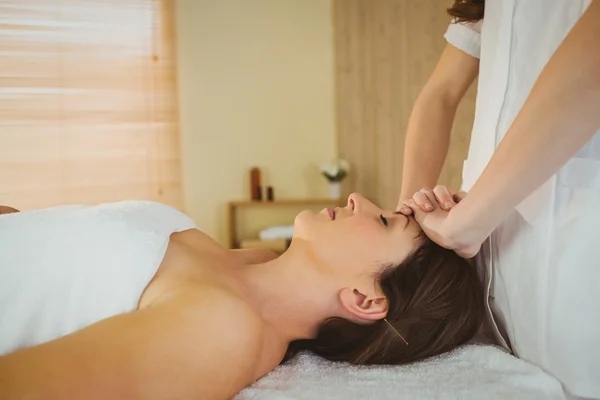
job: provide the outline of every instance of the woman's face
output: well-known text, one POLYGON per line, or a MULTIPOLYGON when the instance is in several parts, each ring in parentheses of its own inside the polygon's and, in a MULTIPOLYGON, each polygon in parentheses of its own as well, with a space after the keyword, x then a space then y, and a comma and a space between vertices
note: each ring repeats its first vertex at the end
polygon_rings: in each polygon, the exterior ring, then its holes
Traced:
POLYGON ((419 225, 411 218, 380 208, 359 194, 349 195, 347 206, 343 208, 325 209, 318 213, 309 210, 301 212, 296 218, 294 230, 294 240, 304 241, 311 256, 318 266, 326 268, 336 274, 349 274, 356 276, 367 274, 376 274, 385 266, 399 263, 413 251, 417 245, 416 238, 421 231, 419 225))

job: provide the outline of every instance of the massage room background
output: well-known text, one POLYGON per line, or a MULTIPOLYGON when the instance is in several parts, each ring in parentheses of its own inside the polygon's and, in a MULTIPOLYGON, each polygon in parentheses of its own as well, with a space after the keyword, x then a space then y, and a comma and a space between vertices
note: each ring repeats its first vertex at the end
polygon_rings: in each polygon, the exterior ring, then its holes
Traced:
MULTIPOLYGON (((245 239, 253 239, 266 229, 292 224, 295 213, 305 208, 320 209, 331 204, 328 183, 318 168, 334 159, 347 160, 351 171, 342 182, 341 201, 349 192, 358 191, 383 207, 394 208, 400 190, 404 136, 412 105, 435 64, 445 43, 443 36, 449 19, 440 0, 131 0, 127 1, 57 0, 1 0, 0 11, 0 203, 25 210, 71 203, 92 204, 130 199, 148 199, 172 205, 188 213, 203 230, 225 246, 237 246, 245 239), (265 194, 260 204, 250 202, 250 169, 260 168, 262 189, 272 186, 275 202, 268 202, 265 194)), ((473 117, 475 84, 463 102, 455 122, 449 155, 439 182, 458 190, 473 117)))

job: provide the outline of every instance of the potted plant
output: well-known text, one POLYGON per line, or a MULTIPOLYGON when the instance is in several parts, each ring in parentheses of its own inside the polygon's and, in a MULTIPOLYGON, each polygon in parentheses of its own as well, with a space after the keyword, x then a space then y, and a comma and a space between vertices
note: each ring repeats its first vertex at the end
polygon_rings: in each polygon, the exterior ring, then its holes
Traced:
POLYGON ((341 183, 348 173, 350 169, 349 163, 342 159, 338 159, 328 164, 321 165, 320 169, 323 176, 328 180, 329 188, 329 192, 330 198, 335 199, 339 199, 341 196, 341 183))

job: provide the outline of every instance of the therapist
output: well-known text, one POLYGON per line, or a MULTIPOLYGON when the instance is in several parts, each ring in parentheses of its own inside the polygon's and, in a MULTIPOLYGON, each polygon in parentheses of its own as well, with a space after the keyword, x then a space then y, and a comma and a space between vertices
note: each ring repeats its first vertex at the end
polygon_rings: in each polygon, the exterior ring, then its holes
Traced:
POLYGON ((445 35, 448 43, 435 70, 415 103, 407 132, 402 189, 398 209, 407 215, 412 213, 428 235, 438 243, 466 257, 474 256, 481 247, 486 268, 492 272, 490 302, 497 321, 503 327, 513 352, 521 358, 534 363, 557 378, 570 396, 600 399, 600 174, 600 0, 487 0, 457 1, 450 11, 460 23, 451 23, 445 35), (463 169, 463 190, 469 193, 459 204, 455 203, 446 188, 422 189, 435 186, 446 156, 453 119, 458 105, 465 92, 477 76, 479 76, 475 118, 468 157, 463 169))

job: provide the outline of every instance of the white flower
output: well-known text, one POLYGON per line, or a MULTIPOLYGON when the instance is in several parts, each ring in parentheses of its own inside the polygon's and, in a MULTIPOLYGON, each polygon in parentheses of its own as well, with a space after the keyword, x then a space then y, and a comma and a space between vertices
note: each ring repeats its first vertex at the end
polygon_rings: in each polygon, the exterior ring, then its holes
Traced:
POLYGON ((329 176, 335 176, 339 172, 339 168, 336 165, 332 164, 324 164, 326 165, 321 166, 321 172, 329 176))
POLYGON ((320 165, 320 169, 322 173, 328 180, 333 181, 341 181, 347 174, 349 170, 349 163, 342 159, 338 159, 329 164, 320 165))
POLYGON ((334 161, 332 163, 328 164, 323 164, 320 168, 322 172, 330 173, 330 174, 334 175, 342 171, 348 172, 350 168, 350 167, 349 163, 345 160, 342 159, 334 161))

